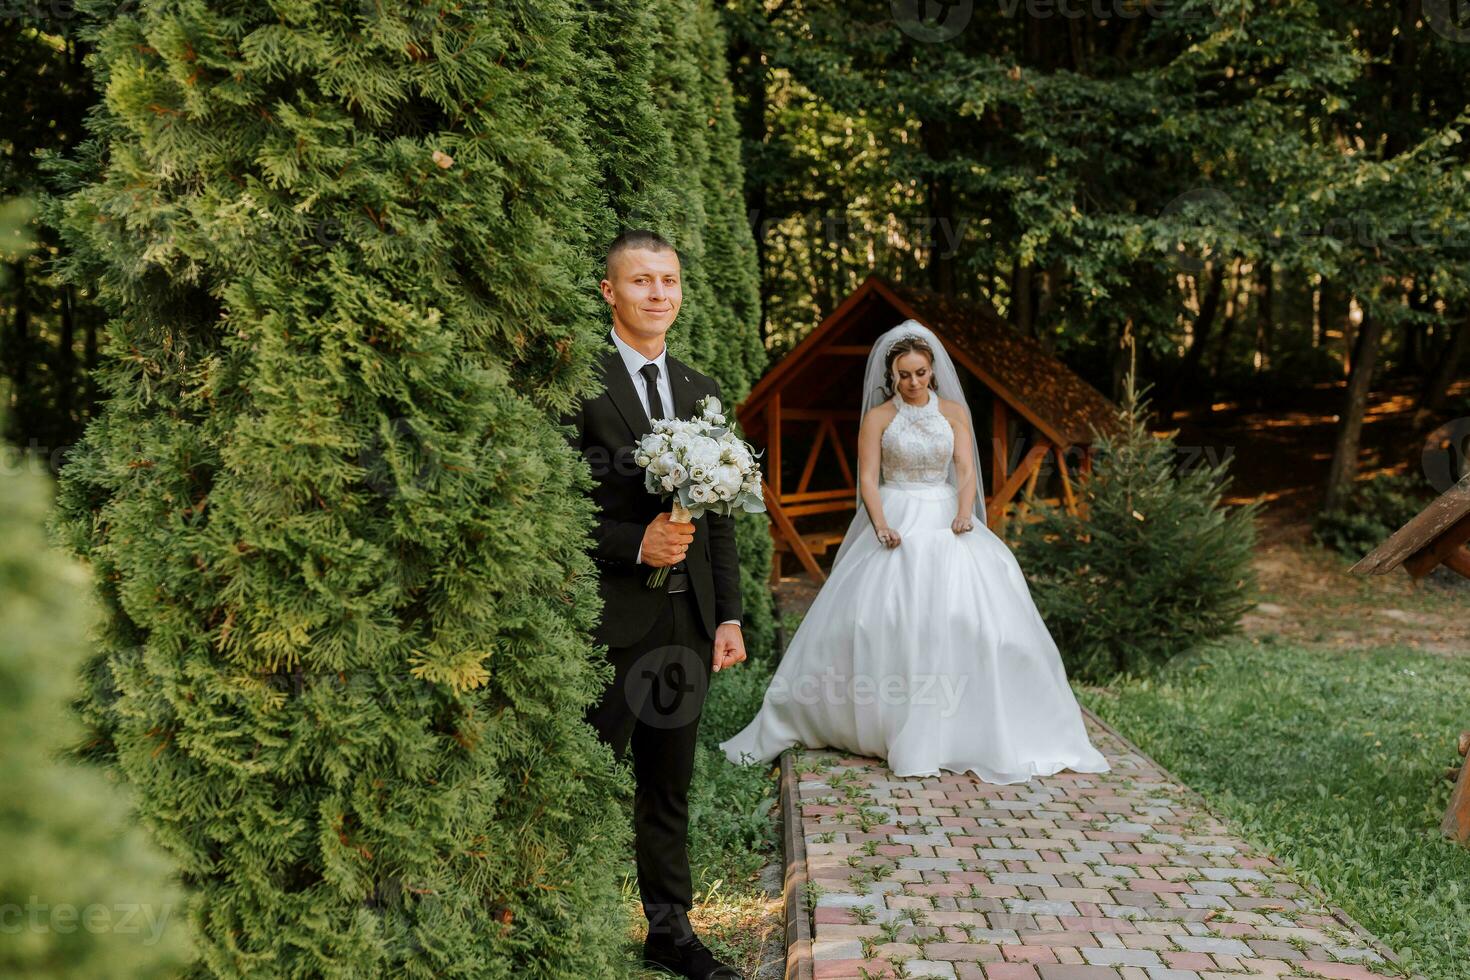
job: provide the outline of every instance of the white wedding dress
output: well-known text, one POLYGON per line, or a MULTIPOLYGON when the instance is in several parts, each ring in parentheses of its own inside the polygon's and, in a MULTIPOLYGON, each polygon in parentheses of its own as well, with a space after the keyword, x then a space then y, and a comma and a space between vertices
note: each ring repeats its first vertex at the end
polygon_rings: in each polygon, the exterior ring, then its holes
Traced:
POLYGON ((769 762, 789 746, 830 747, 884 760, 899 777, 970 772, 989 783, 1010 784, 1068 769, 1090 773, 1110 771, 1105 757, 1091 744, 1055 644, 1037 610, 1013 552, 981 522, 961 535, 950 530, 957 513, 956 487, 946 477, 954 447, 954 433, 933 392, 924 406, 912 406, 895 393, 897 414, 882 435, 880 496, 886 523, 902 537, 898 548, 885 548, 870 529, 839 560, 789 644, 753 721, 720 747, 732 763, 769 762))

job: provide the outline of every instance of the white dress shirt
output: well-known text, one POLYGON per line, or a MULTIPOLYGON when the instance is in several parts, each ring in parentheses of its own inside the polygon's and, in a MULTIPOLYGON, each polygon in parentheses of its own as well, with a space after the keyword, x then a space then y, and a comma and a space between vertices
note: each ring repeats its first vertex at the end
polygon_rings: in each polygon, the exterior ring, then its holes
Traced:
MULTIPOLYGON (((655 358, 650 359, 624 341, 612 330, 610 335, 621 356, 646 415, 652 420, 647 384, 640 370, 650 362, 658 367, 658 385, 660 397, 665 410, 665 417, 672 417, 674 410, 674 401, 667 363, 667 345, 663 348, 655 358)), ((730 623, 740 626, 740 620, 728 620, 719 625, 730 623)), ((640 545, 636 561, 642 563, 642 550, 640 545)))
POLYGON ((641 373, 643 366, 652 363, 658 367, 658 387, 661 400, 665 410, 665 417, 670 417, 674 410, 673 395, 667 367, 667 345, 662 349, 656 358, 650 359, 621 339, 614 329, 611 336, 620 354, 634 386, 646 415, 652 419, 646 382, 641 373))

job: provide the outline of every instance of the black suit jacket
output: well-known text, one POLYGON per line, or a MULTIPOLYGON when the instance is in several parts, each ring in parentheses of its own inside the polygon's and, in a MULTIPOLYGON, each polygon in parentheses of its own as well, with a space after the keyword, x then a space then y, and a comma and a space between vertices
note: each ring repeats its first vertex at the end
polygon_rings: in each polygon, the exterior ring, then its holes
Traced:
MULTIPOLYGON (((596 484, 592 493, 598 511, 593 556, 597 560, 603 611, 593 639, 612 648, 631 646, 643 638, 655 624, 663 594, 645 584, 653 568, 636 561, 646 526, 660 513, 670 511, 670 499, 646 490, 644 470, 634 460, 636 444, 653 429, 617 348, 609 341, 600 362, 604 389, 600 395, 585 400, 562 421, 572 427, 571 442, 585 456, 596 484)), ((686 561, 704 632, 712 640, 718 623, 742 618, 741 591, 733 518, 709 514, 694 520, 695 534, 686 561)), ((707 395, 719 396, 718 384, 669 355, 666 360, 674 402, 672 414, 680 418, 692 417, 696 401, 707 395)))

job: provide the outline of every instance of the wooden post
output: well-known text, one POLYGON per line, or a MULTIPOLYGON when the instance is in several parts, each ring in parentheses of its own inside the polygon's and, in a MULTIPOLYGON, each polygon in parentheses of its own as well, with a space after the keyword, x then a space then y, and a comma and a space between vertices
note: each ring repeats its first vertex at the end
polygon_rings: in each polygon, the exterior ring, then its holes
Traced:
POLYGON ((1040 464, 1053 447, 1049 442, 1044 442, 1038 447, 1041 451, 1036 458, 1036 464, 1031 470, 1026 486, 1024 495, 1017 501, 1017 519, 1023 522, 1030 505, 1030 502, 1034 495, 1040 472, 1040 464))
POLYGON ((766 505, 771 519, 790 545, 793 551, 818 584, 825 582, 826 577, 810 551, 783 509, 771 487, 766 483, 763 488, 766 505))
POLYGON ((1077 512, 1076 501, 1068 471, 1065 455, 1068 447, 1054 446, 1057 459, 1067 513, 1075 516, 1077 512))
POLYGON ((997 486, 1005 483, 1008 477, 1009 450, 1008 445, 1008 409, 1006 404, 998 395, 993 397, 993 470, 992 483, 997 486))
MULTIPOLYGON (((1441 826, 1444 835, 1460 844, 1470 844, 1470 756, 1462 762, 1449 806, 1441 826)), ((1470 731, 1460 733, 1458 741, 1458 752, 1465 757, 1470 750, 1470 731)))
POLYGON ((772 397, 767 411, 768 427, 767 450, 767 474, 768 482, 775 491, 774 496, 778 497, 782 489, 781 466, 782 409, 780 392, 778 390, 772 397))

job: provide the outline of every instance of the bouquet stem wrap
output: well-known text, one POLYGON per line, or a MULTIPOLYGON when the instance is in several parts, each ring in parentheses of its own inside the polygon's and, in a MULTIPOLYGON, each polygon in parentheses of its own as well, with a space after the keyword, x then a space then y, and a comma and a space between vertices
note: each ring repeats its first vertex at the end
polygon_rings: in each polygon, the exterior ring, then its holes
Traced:
MULTIPOLYGON (((689 523, 692 519, 692 512, 678 501, 673 500, 671 510, 671 521, 681 523, 689 523)), ((671 565, 654 569, 650 576, 647 583, 650 588, 660 588, 664 586, 667 580, 671 565)))

